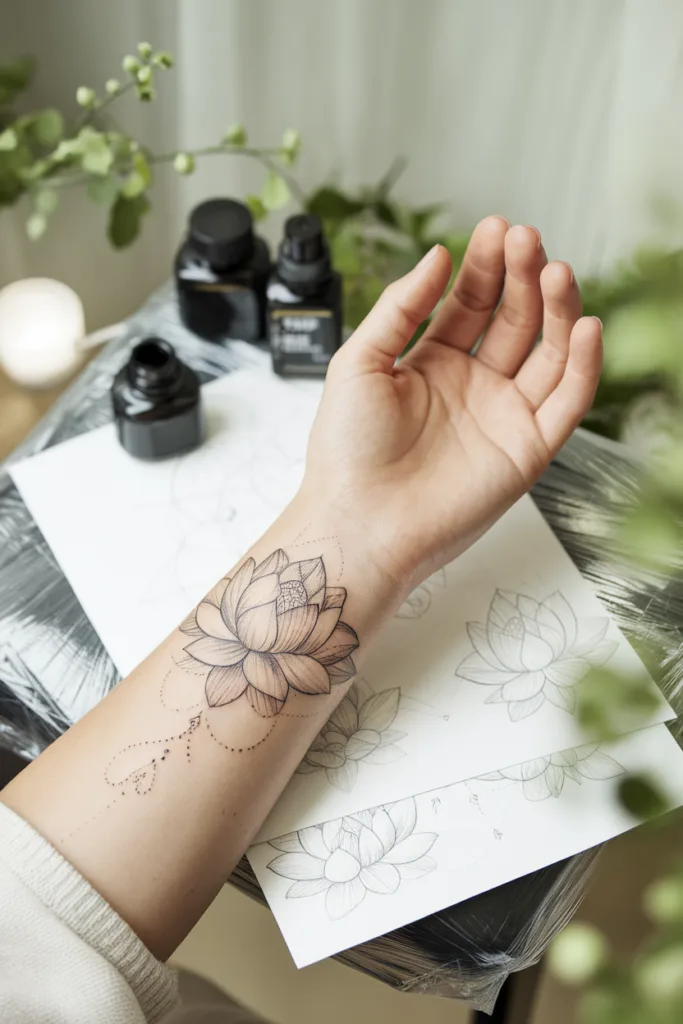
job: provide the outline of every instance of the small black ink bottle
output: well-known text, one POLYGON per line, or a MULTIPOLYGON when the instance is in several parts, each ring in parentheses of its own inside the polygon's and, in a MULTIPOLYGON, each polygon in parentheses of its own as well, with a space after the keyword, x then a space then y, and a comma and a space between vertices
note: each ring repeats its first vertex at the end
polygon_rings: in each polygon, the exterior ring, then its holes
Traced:
POLYGON ((268 332, 274 371, 282 375, 307 375, 324 376, 330 360, 342 343, 342 276, 332 269, 329 252, 318 217, 309 213, 289 217, 285 225, 285 235, 278 252, 278 258, 268 285, 268 332))
POLYGON ((266 242, 254 234, 252 214, 244 204, 230 199, 213 199, 200 204, 191 212, 187 237, 176 256, 175 271, 180 317, 190 330, 205 339, 219 342, 225 339, 239 339, 251 342, 264 340, 266 335, 265 313, 267 284, 270 271, 270 256, 266 242))
POLYGON ((178 359, 171 345, 159 338, 147 338, 134 347, 128 361, 116 375, 112 387, 112 400, 116 427, 120 443, 129 454, 142 459, 157 459, 190 450, 201 443, 203 432, 200 383, 194 371, 178 359))

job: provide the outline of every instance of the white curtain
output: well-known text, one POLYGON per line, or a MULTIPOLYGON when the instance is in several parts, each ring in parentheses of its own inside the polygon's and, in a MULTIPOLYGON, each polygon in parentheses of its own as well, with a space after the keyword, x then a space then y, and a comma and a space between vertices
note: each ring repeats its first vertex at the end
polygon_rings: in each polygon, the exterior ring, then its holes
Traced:
MULTIPOLYGON (((99 85, 118 70, 120 57, 142 39, 175 52, 177 68, 160 81, 160 102, 149 107, 126 101, 121 120, 158 151, 213 143, 231 121, 245 121, 255 142, 271 143, 289 126, 302 131, 305 147, 299 178, 307 188, 334 174, 349 187, 377 180, 398 153, 410 159, 397 195, 418 204, 447 199, 456 225, 466 229, 489 211, 541 227, 550 254, 573 261, 580 273, 604 269, 644 241, 683 241, 679 220, 661 212, 663 199, 683 199, 683 7, 678 0, 477 0, 86 0, 0 0, 0 59, 27 52, 37 55, 41 70, 28 100, 72 109, 77 84, 99 85)), ((179 181, 169 168, 159 171, 142 240, 124 253, 112 253, 104 237, 102 212, 76 193, 68 196, 44 239, 33 245, 24 236, 25 209, 0 213, 0 283, 29 274, 48 274, 70 282, 85 299, 89 327, 126 316, 167 274, 191 204, 213 193, 240 195, 258 186, 263 172, 243 158, 211 157, 202 162, 194 177, 179 181)))

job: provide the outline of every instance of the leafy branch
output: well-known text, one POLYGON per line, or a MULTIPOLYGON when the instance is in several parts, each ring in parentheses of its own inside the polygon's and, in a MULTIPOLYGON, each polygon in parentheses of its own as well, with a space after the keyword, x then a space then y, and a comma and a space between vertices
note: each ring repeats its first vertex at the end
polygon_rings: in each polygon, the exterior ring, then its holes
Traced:
POLYGON ((256 220, 294 199, 303 208, 307 198, 290 170, 299 155, 301 141, 298 131, 286 130, 278 146, 258 147, 249 144, 245 127, 233 124, 218 143, 187 151, 156 154, 137 139, 109 125, 111 109, 125 94, 135 92, 141 102, 152 102, 156 94, 156 77, 173 66, 173 59, 166 51, 154 51, 149 43, 139 43, 136 55, 126 55, 121 64, 127 80, 108 79, 101 95, 87 85, 78 87, 75 98, 82 112, 69 130, 60 111, 50 108, 14 118, 9 112, 10 103, 30 84, 33 68, 30 61, 20 61, 0 69, 0 206, 9 205, 26 195, 31 206, 26 225, 28 236, 35 241, 47 231, 49 218, 58 206, 61 189, 83 186, 89 198, 108 210, 107 234, 113 246, 120 249, 131 244, 139 234, 142 219, 151 207, 150 192, 153 184, 155 167, 170 163, 178 174, 187 175, 194 171, 197 159, 213 155, 249 157, 262 165, 266 174, 261 194, 248 196, 246 200, 256 220))

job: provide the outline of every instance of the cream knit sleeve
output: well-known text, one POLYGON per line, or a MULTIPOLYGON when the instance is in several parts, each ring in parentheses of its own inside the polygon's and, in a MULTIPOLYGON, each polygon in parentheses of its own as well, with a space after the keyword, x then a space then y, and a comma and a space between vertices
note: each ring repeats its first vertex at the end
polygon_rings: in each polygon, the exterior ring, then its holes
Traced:
POLYGON ((140 1024, 157 1021, 172 1008, 176 1000, 176 982, 171 970, 155 959, 129 927, 76 870, 57 851, 17 815, 0 802, 0 1021, 7 1024, 140 1024))

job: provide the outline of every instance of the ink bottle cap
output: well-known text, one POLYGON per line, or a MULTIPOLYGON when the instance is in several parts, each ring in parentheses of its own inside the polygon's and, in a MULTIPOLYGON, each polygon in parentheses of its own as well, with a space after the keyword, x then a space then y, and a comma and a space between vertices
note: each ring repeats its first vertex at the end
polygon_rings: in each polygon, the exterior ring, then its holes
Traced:
POLYGON ((247 261, 253 256, 255 244, 252 215, 245 205, 235 200, 218 198, 201 203, 191 213, 189 223, 189 243, 198 254, 204 257, 210 266, 216 269, 227 270, 247 261))
POLYGON ((127 362, 116 375, 112 387, 112 402, 118 438, 125 450, 135 457, 146 459, 156 459, 178 454, 191 449, 201 443, 203 432, 200 382, 195 372, 178 358, 172 346, 162 339, 150 337, 135 345, 127 362))
POLYGON ((283 240, 278 250, 277 273, 281 280, 297 294, 304 296, 315 294, 332 275, 329 251, 324 236, 321 222, 315 214, 300 214, 288 218, 285 224, 283 240))
POLYGON ((222 344, 233 338, 253 342, 263 341, 266 334, 266 290, 271 270, 270 254, 267 243, 254 232, 252 215, 244 204, 230 198, 215 198, 199 204, 190 214, 187 234, 180 246, 174 262, 174 273, 180 319, 188 329, 202 338, 222 344))

